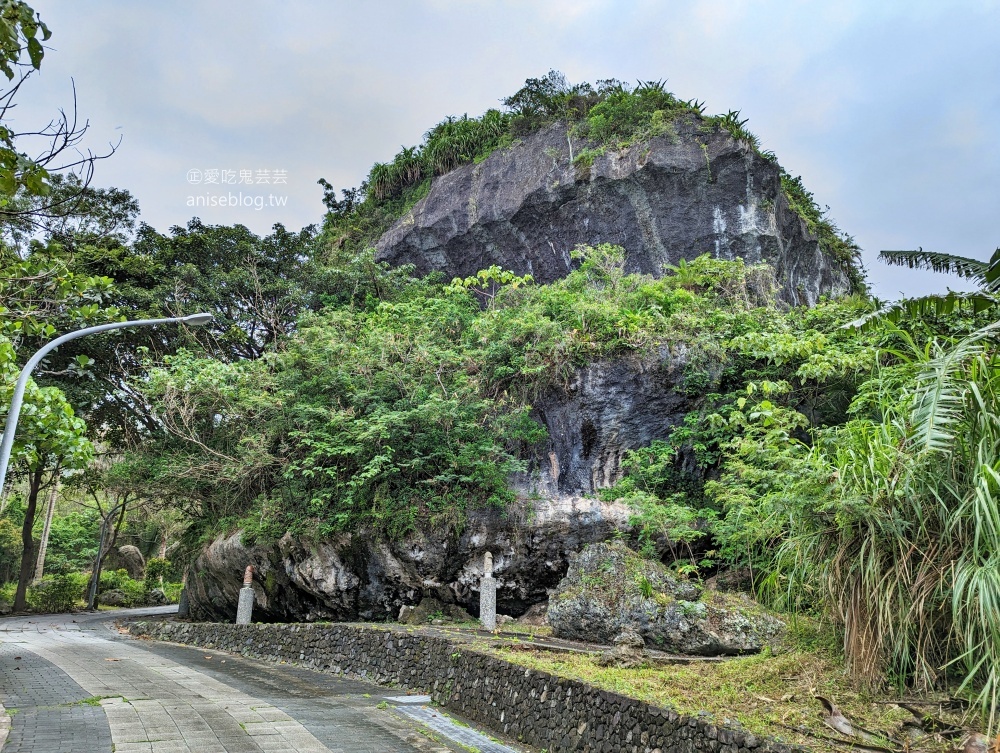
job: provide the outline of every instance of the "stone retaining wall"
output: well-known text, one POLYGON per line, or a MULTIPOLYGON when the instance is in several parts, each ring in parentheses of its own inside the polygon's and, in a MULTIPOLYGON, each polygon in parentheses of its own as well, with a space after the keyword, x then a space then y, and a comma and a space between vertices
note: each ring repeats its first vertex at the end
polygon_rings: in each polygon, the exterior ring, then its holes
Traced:
POLYGON ((227 651, 269 661, 285 661, 320 670, 428 693, 438 703, 503 734, 552 753, 575 750, 584 753, 792 753, 793 747, 756 737, 745 730, 727 729, 582 683, 513 664, 446 639, 398 630, 350 624, 256 624, 180 623, 149 621, 130 624, 131 634, 227 651))

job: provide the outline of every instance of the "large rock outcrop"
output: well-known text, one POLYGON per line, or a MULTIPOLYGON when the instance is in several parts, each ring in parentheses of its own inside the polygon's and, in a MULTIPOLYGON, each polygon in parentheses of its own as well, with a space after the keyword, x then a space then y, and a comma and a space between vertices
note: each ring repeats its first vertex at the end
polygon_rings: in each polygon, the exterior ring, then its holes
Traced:
POLYGON ((397 541, 376 540, 362 535, 342 535, 311 543, 287 534, 276 546, 243 546, 239 534, 217 539, 199 556, 188 583, 191 610, 196 617, 233 619, 245 565, 254 564, 258 607, 254 618, 265 620, 356 619, 375 620, 398 617, 401 606, 417 604, 426 596, 478 613, 478 587, 484 551, 494 553, 499 612, 518 617, 533 605, 542 603, 565 574, 569 557, 588 543, 606 540, 617 532, 628 532, 633 510, 622 504, 599 501, 595 493, 619 480, 621 460, 626 451, 648 445, 652 439, 666 436, 691 408, 691 400, 674 390, 686 361, 684 354, 664 350, 615 361, 595 362, 577 372, 567 383, 550 386, 535 402, 535 417, 548 429, 548 440, 532 452, 530 471, 511 481, 520 501, 510 510, 473 510, 459 531, 427 528, 397 541))
POLYGON ((675 578, 659 563, 644 559, 620 543, 607 542, 589 545, 570 559, 567 574, 550 600, 547 615, 555 636, 607 644, 622 643, 622 637, 638 636, 648 647, 670 652, 698 655, 732 655, 759 651, 784 630, 784 623, 745 595, 705 590, 699 585, 675 578))
POLYGON ((518 617, 532 605, 544 601, 565 573, 569 556, 591 542, 602 541, 627 528, 631 510, 621 504, 569 497, 552 500, 526 500, 504 512, 494 509, 472 511, 460 531, 420 530, 396 541, 374 539, 360 534, 346 534, 311 543, 287 534, 276 547, 243 545, 240 532, 218 538, 201 553, 187 581, 192 616, 198 619, 233 620, 245 565, 255 565, 253 588, 256 593, 255 621, 366 620, 397 619, 402 605, 414 606, 427 595, 477 614, 484 552, 493 553, 499 612, 518 617))
MULTIPOLYGON (((520 502, 509 512, 472 511, 461 529, 422 529, 399 541, 381 541, 356 533, 313 542, 287 535, 275 547, 243 546, 238 535, 217 539, 198 558, 189 581, 190 606, 195 617, 232 619, 245 566, 255 564, 258 620, 396 619, 402 606, 414 606, 427 596, 477 613, 483 552, 495 554, 499 612, 515 616, 542 602, 565 574, 571 554, 629 528, 630 509, 596 500, 597 493, 619 481, 624 453, 664 437, 695 407, 691 396, 679 389, 688 356, 681 344, 619 359, 588 364, 564 382, 547 387, 532 401, 534 416, 548 430, 548 440, 530 451, 528 472, 511 480, 520 502)), ((690 117, 676 122, 676 135, 658 137, 621 151, 608 150, 587 164, 572 161, 565 126, 553 125, 475 165, 466 165, 436 179, 428 194, 386 232, 377 245, 379 258, 394 264, 412 263, 420 274, 440 270, 448 276, 467 276, 495 264, 545 283, 565 276, 576 262, 570 252, 579 244, 613 243, 625 247, 627 271, 662 274, 664 266, 708 252, 722 258, 769 262, 775 269, 785 302, 814 303, 820 295, 845 292, 851 286, 845 264, 827 256, 783 195, 779 168, 721 130, 703 130, 701 121, 690 117)))
MULTIPOLYGON (((448 276, 468 276, 495 264, 545 284, 566 275, 575 263, 569 254, 579 244, 613 243, 627 250, 627 271, 662 275, 664 266, 707 253, 726 259, 741 257, 749 263, 767 261, 774 266, 785 302, 813 304, 823 293, 838 294, 851 288, 845 263, 827 257, 800 217, 791 209, 781 189, 780 168, 722 129, 705 129, 702 120, 689 116, 676 121, 676 133, 641 142, 621 151, 608 149, 587 164, 572 160, 566 127, 559 123, 526 137, 522 143, 495 152, 480 164, 466 165, 435 179, 429 193, 378 240, 378 258, 394 264, 413 263, 420 274, 440 270, 448 276)), ((576 156, 586 144, 573 144, 576 156)))

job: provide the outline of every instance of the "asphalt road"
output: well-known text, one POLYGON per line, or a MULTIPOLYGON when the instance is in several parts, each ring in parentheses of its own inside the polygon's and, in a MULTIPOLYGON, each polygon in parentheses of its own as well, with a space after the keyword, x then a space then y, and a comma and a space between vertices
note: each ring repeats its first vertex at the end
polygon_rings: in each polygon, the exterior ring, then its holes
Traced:
POLYGON ((10 729, 1 753, 259 753, 355 753, 440 753, 476 750, 486 753, 516 753, 463 724, 457 724, 419 697, 406 697, 373 685, 297 667, 255 661, 227 654, 172 644, 136 640, 118 633, 112 622, 118 618, 171 611, 167 608, 86 614, 21 617, 0 619, 0 700, 9 715, 10 729))

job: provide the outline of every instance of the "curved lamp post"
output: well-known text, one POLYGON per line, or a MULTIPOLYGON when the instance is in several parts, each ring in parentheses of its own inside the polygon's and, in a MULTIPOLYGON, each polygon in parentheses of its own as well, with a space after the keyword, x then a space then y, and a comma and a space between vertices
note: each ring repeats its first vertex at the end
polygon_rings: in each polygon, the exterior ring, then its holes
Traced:
POLYGON ((21 371, 15 388, 0 446, 0 489, 4 488, 14 437, 27 383, 32 371, 48 353, 68 341, 87 335, 115 329, 174 323, 185 323, 191 326, 204 326, 212 321, 213 315, 209 313, 198 313, 190 316, 145 320, 126 321, 95 326, 68 333, 48 343, 40 349, 30 358, 21 371))

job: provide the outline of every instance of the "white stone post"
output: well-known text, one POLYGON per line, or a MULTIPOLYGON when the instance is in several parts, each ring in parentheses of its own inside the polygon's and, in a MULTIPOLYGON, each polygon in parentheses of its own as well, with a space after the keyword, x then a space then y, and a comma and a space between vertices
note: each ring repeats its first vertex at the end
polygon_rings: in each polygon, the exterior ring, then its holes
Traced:
POLYGON ((237 625, 246 625, 251 623, 252 613, 254 602, 254 592, 252 586, 253 566, 248 564, 244 576, 244 586, 240 589, 236 622, 237 625))
POLYGON ((493 560, 491 552, 486 552, 484 558, 484 574, 480 586, 480 621, 484 628, 491 631, 496 630, 496 582, 493 576, 493 560))

